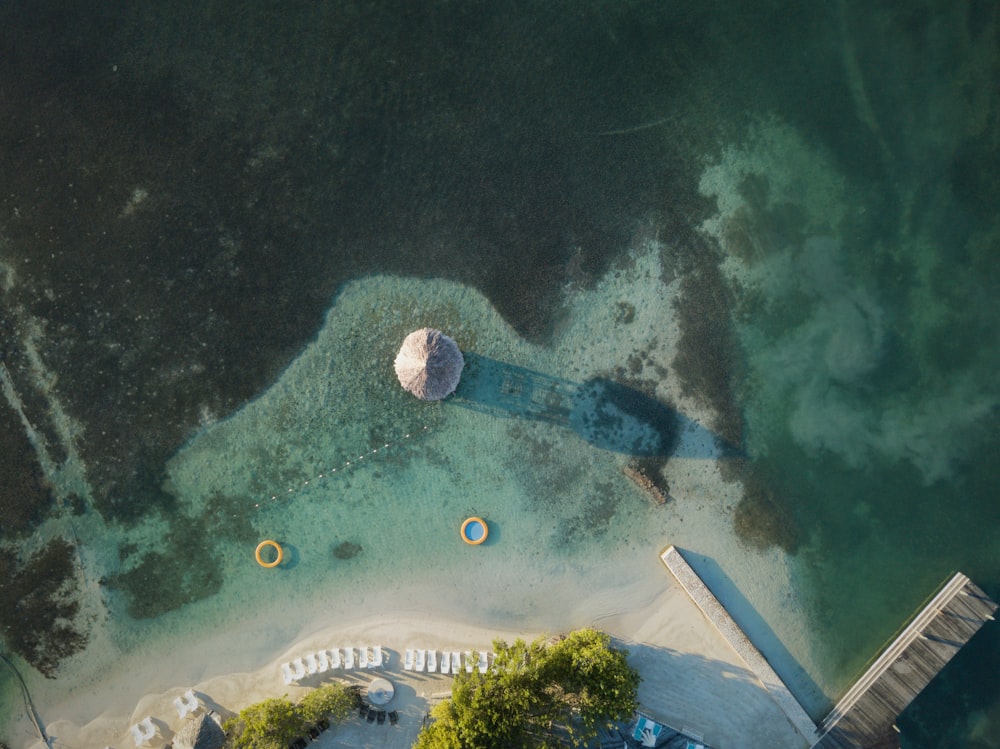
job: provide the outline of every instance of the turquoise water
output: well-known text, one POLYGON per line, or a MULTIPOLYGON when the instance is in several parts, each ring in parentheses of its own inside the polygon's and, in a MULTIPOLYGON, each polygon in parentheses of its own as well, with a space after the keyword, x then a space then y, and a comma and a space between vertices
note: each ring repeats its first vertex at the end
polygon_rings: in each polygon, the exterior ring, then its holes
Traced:
MULTIPOLYGON (((0 231, 5 433, 22 436, 4 475, 4 556, 21 564, 53 537, 73 543, 80 610, 72 622, 91 642, 48 681, 24 665, 41 707, 114 655, 167 646, 216 622, 235 627, 257 615, 262 571, 245 562, 261 537, 279 538, 291 560, 270 591, 309 619, 323 602, 337 610, 413 605, 468 606, 472 619, 555 628, 610 608, 579 581, 625 579, 640 599, 657 573, 643 555, 674 541, 702 556, 701 571, 737 611, 817 717, 936 586, 956 568, 1000 596, 997 439, 998 157, 998 16, 996 3, 857 3, 821 4, 662 3, 424 4, 323 3, 300 9, 265 3, 161 4, 121 11, 68 2, 56 8, 9 2, 0 11, 7 116, 0 131, 4 185, 0 231), (470 391, 445 404, 420 404, 395 386, 390 364, 403 335, 426 324, 443 328, 488 371, 538 395, 528 403, 470 391), (669 407, 687 434, 665 462, 647 425, 594 433, 585 407, 596 381, 630 388, 614 402, 650 415, 669 407), (669 487, 666 509, 652 507, 620 470, 637 458, 669 487), (483 516, 491 530, 481 549, 451 542, 468 515, 483 516), (553 612, 552 587, 580 603, 553 612)), ((999 629, 991 623, 900 719, 906 747, 1000 747, 999 629)), ((29 602, 22 585, 6 585, 6 627, 29 602)), ((294 637, 295 622, 248 641, 248 651, 294 637)), ((5 716, 21 713, 14 681, 1 674, 5 716)), ((192 675, 164 671, 148 682, 151 691, 192 675)), ((55 566, 34 573, 55 585, 55 566)))

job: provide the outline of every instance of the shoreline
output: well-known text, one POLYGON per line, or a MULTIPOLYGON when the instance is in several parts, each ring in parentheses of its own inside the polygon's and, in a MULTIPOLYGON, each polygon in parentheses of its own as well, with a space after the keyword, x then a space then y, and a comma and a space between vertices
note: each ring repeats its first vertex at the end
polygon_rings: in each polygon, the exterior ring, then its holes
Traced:
MULTIPOLYGON (((757 551, 740 546, 729 521, 740 489, 719 474, 711 411, 684 395, 675 377, 658 377, 657 398, 673 404, 688 422, 675 457, 662 472, 674 501, 654 507, 620 470, 626 457, 590 444, 563 425, 500 419, 465 408, 429 413, 402 398, 366 350, 361 354, 349 345, 368 328, 372 309, 389 310, 378 345, 395 350, 398 317, 441 320, 462 333, 471 350, 514 367, 531 367, 541 381, 552 371, 578 383, 600 376, 641 350, 643 371, 669 371, 678 338, 670 288, 661 282, 660 246, 651 244, 627 267, 572 297, 571 321, 550 350, 519 341, 483 297, 449 282, 377 277, 357 281, 342 289, 316 339, 261 397, 196 435, 169 463, 167 483, 179 499, 186 523, 206 516, 213 495, 234 498, 226 511, 248 518, 254 541, 213 534, 211 563, 220 568, 223 585, 216 594, 146 620, 100 618, 103 592, 90 574, 95 634, 86 655, 68 663, 57 683, 36 678, 28 680, 43 717, 58 716, 46 729, 66 747, 133 746, 128 727, 152 714, 166 740, 180 725, 172 699, 193 688, 227 714, 266 697, 297 693, 281 680, 280 663, 316 649, 379 644, 396 656, 386 672, 409 683, 397 662, 406 647, 468 650, 488 647, 497 634, 509 639, 594 626, 631 650, 631 661, 643 677, 639 705, 650 716, 703 738, 715 749, 747 746, 748 730, 761 735, 757 745, 774 749, 800 746, 792 728, 753 674, 664 569, 655 551, 672 542, 711 559, 710 580, 729 591, 735 608, 782 612, 774 632, 757 616, 748 635, 795 642, 777 655, 808 660, 807 610, 785 603, 794 576, 790 561, 780 550, 757 551), (380 398, 394 402, 400 430, 420 430, 419 450, 398 462, 390 451, 328 481, 303 483, 288 504, 261 506, 240 498, 261 496, 260 485, 285 485, 282 475, 314 477, 373 440, 357 431, 380 398), (278 576, 253 564, 251 551, 260 538, 288 539, 293 559, 278 576), (473 513, 489 519, 490 541, 472 552, 465 544, 429 542, 457 532, 451 525, 473 513), (335 559, 330 548, 343 540, 365 547, 361 562, 335 559), (615 299, 635 302, 635 317, 618 320, 615 299), (444 299, 461 299, 461 314, 441 305, 444 299), (354 393, 345 383, 366 382, 371 392, 354 393), (272 455, 281 445, 295 445, 293 453, 272 455), (426 429, 432 416, 442 427, 426 429)), ((97 520, 87 535, 91 570, 114 570, 121 539, 97 520)), ((169 528, 150 520, 127 537, 147 550, 160 550, 169 528)), ((442 675, 431 690, 406 687, 407 707, 423 716, 430 696, 451 688, 442 675)), ((29 726, 12 719, 6 739, 14 749, 41 745, 29 726)))
MULTIPOLYGON (((45 711, 62 715, 46 725, 46 731, 65 747, 132 747, 129 727, 150 715, 159 730, 155 742, 168 742, 188 719, 179 718, 172 700, 192 688, 206 706, 226 718, 248 705, 271 696, 298 699, 312 687, 337 679, 363 686, 376 676, 384 676, 394 683, 397 692, 388 708, 400 712, 400 722, 389 734, 352 716, 323 737, 322 746, 410 746, 429 707, 450 692, 451 676, 403 671, 402 655, 407 647, 460 650, 492 648, 493 639, 532 639, 552 633, 497 629, 410 610, 385 613, 316 628, 278 650, 265 653, 243 653, 247 660, 265 661, 259 669, 205 674, 197 683, 179 683, 160 693, 143 693, 128 682, 142 683, 144 675, 135 655, 127 657, 113 683, 105 683, 88 692, 49 706, 45 711), (317 649, 380 644, 390 657, 384 668, 352 671, 337 670, 305 678, 302 686, 284 684, 279 664, 317 649)), ((581 626, 593 626, 610 634, 618 645, 629 650, 629 662, 641 673, 640 710, 677 728, 699 734, 715 749, 756 746, 778 749, 804 746, 802 741, 763 686, 682 589, 664 569, 664 589, 643 607, 611 612, 581 626)), ((30 740, 26 716, 17 722, 18 732, 11 749, 45 749, 38 737, 30 740)), ((192 672, 199 670, 199 648, 174 653, 170 660, 192 672)))

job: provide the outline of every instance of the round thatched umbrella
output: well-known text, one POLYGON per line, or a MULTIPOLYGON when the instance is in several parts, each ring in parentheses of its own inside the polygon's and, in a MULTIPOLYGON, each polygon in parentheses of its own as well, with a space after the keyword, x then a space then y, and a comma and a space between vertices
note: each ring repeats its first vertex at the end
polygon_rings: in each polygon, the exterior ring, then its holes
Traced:
POLYGON ((404 340, 394 362, 395 371, 402 387, 417 397, 426 400, 440 400, 453 393, 458 384, 465 361, 455 341, 440 331, 432 328, 423 328, 409 334, 404 340))
POLYGON ((213 717, 209 714, 205 714, 186 725, 175 735, 172 745, 176 749, 221 749, 225 743, 226 739, 225 733, 213 717))

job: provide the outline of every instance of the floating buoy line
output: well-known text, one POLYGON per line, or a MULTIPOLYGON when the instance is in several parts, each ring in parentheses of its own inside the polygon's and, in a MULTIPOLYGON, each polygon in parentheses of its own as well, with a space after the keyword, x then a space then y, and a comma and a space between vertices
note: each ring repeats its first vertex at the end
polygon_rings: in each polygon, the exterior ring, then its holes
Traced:
POLYGON ((334 477, 366 463, 370 463, 371 459, 401 445, 419 435, 427 433, 431 429, 425 425, 417 430, 405 434, 395 441, 372 448, 366 452, 323 471, 282 492, 272 494, 270 497, 257 502, 253 505, 253 509, 259 509, 286 499, 290 499, 299 493, 314 485, 334 477))

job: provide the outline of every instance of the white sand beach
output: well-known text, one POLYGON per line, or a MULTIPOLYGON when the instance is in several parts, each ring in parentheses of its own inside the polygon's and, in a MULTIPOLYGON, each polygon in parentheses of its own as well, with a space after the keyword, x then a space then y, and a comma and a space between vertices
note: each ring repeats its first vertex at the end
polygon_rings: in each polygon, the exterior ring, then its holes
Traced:
MULTIPOLYGON (((149 715, 160 731, 150 746, 165 745, 190 717, 181 720, 172 701, 191 687, 206 707, 226 718, 252 702, 287 694, 294 701, 314 686, 337 679, 364 687, 379 675, 390 679, 396 691, 387 708, 399 712, 398 726, 369 724, 354 715, 322 737, 320 747, 410 747, 428 710, 450 691, 451 676, 403 671, 403 652, 409 647, 459 651, 491 648, 493 639, 532 638, 544 633, 492 630, 416 612, 387 610, 383 616, 319 629, 297 640, 256 670, 208 675, 197 683, 181 683, 160 693, 143 693, 144 664, 132 664, 118 671, 116 688, 77 693, 60 704, 47 706, 50 713, 64 717, 47 725, 47 731, 63 747, 132 747, 131 726, 149 715), (346 671, 342 669, 308 677, 300 685, 286 686, 281 675, 280 663, 322 648, 358 646, 381 644, 390 661, 381 669, 346 671)), ((630 652, 630 662, 643 676, 638 697, 642 711, 674 727, 701 737, 716 749, 765 747, 794 749, 806 745, 762 686, 664 568, 662 591, 640 608, 609 613, 594 625, 608 632, 630 652)), ((179 674, 204 672, 203 646, 171 653, 168 667, 179 674)), ((257 659, 230 654, 227 658, 232 665, 250 663, 257 659)), ((33 749, 45 747, 37 741, 33 749)))

